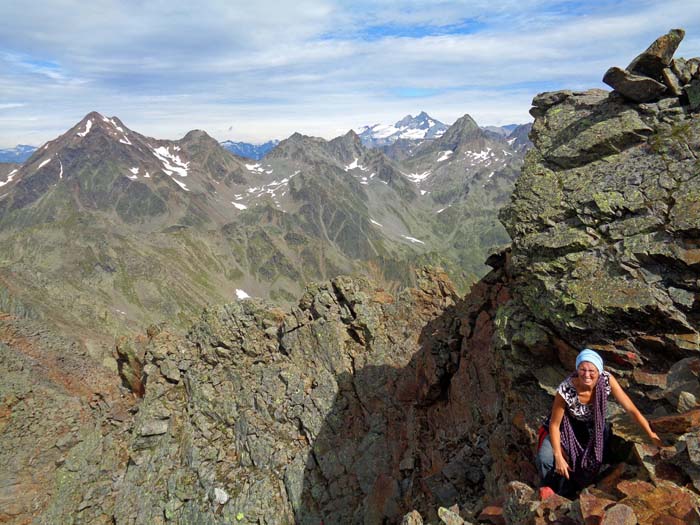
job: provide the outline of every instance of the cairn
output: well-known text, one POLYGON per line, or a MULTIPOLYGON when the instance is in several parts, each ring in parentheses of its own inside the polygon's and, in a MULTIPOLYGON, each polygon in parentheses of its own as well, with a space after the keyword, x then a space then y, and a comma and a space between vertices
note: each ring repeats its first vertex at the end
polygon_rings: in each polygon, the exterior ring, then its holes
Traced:
POLYGON ((683 29, 673 29, 666 34, 656 39, 644 52, 639 55, 624 69, 615 66, 608 69, 603 78, 603 82, 610 86, 618 93, 626 98, 639 103, 654 102, 663 98, 678 97, 682 105, 688 106, 692 112, 700 108, 700 57, 687 60, 682 58, 674 59, 673 56, 685 34, 683 29))

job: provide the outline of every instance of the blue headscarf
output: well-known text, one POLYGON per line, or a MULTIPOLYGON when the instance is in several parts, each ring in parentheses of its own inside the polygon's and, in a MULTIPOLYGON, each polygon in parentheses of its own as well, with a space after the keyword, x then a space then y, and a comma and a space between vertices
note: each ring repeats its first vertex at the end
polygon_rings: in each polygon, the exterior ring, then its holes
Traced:
POLYGON ((578 369, 579 365, 583 362, 589 362, 595 365, 601 375, 603 372, 603 360, 601 356, 596 352, 590 349, 586 348, 577 355, 576 361, 576 368, 578 369))

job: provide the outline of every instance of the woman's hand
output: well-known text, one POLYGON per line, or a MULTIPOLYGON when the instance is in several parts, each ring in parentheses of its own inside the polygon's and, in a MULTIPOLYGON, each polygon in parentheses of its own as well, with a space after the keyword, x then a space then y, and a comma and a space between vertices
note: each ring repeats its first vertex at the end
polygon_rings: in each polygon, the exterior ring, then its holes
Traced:
POLYGON ((636 421, 642 429, 646 432, 653 444, 659 447, 664 447, 663 443, 656 433, 652 430, 648 421, 639 411, 632 401, 619 384, 617 380, 610 373, 609 378, 611 387, 611 391, 615 398, 622 406, 636 421))
POLYGON ((555 456, 555 472, 560 475, 564 476, 568 481, 569 475, 570 468, 566 460, 563 456, 555 456))
POLYGON ((657 446, 658 447, 663 447, 664 445, 662 441, 655 432, 652 431, 649 435, 649 437, 653 444, 657 446))

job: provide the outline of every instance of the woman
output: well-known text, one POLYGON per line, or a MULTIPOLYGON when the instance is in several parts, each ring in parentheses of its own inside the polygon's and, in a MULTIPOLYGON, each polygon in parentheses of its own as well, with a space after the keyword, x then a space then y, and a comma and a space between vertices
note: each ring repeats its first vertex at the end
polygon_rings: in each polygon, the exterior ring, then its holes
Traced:
POLYGON ((576 371, 558 386, 548 425, 548 433, 546 437, 547 422, 542 426, 537 458, 537 464, 541 481, 541 494, 545 497, 552 492, 569 496, 593 481, 601 466, 611 427, 605 421, 608 397, 611 393, 619 404, 633 417, 655 445, 662 446, 662 442, 647 421, 611 374, 603 369, 603 361, 599 353, 585 348, 576 358, 576 371))

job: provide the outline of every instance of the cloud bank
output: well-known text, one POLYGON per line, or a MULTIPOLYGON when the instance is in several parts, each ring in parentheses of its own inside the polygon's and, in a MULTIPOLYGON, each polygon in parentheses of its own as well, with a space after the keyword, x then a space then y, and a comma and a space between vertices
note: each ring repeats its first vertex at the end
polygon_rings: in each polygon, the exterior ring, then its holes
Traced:
POLYGON ((240 2, 209 0, 197 3, 176 1, 96 0, 88 4, 70 0, 49 0, 33 6, 11 0, 0 4, 0 95, 0 148, 22 143, 37 145, 60 134, 91 110, 119 116, 131 129, 160 138, 179 138, 192 128, 204 129, 217 138, 254 141, 285 137, 295 131, 330 138, 359 125, 395 121, 407 113, 425 111, 447 123, 469 112, 481 125, 518 123, 530 120, 528 112, 533 95, 545 90, 603 87, 599 79, 610 65, 624 66, 659 35, 676 26, 688 31, 677 56, 700 56, 700 3, 690 0, 587 1, 575 2, 532 0, 511 1, 409 0, 364 1, 318 0, 240 2))

